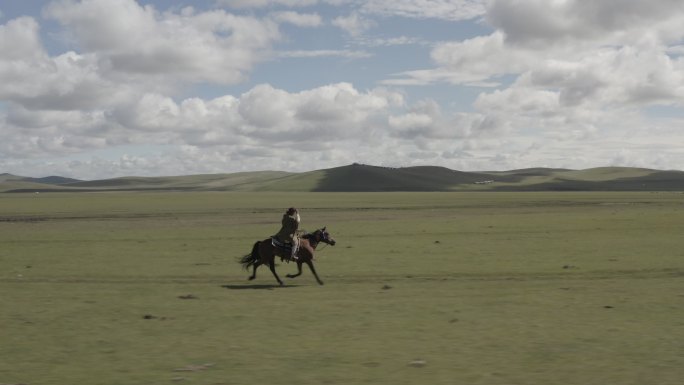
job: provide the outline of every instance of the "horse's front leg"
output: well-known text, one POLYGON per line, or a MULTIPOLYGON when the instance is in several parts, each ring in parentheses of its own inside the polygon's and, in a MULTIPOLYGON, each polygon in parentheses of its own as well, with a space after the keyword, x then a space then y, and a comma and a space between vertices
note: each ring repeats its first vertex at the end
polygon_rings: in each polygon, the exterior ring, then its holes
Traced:
POLYGON ((283 286, 284 284, 279 277, 276 272, 275 267, 275 258, 271 258, 269 263, 269 267, 274 276, 280 285, 283 286))
MULTIPOLYGON (((307 260, 306 262, 316 279, 320 286, 324 284, 317 274, 315 269, 311 260, 307 260)), ((300 267, 300 271, 301 273, 301 269, 300 267)))
POLYGON ((297 274, 287 274, 287 277, 290 278, 294 278, 300 276, 302 273, 302 263, 301 261, 297 261, 297 266, 298 270, 297 274))

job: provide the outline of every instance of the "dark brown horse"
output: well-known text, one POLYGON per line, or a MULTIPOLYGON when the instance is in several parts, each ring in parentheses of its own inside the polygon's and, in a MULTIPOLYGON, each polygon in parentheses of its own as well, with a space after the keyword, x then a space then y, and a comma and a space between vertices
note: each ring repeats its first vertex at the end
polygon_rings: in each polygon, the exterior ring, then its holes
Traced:
MULTIPOLYGON (((257 241, 254 245, 251 253, 246 255, 240 259, 240 262, 246 270, 252 265, 254 271, 248 280, 253 280, 256 276, 256 269, 261 265, 268 265, 271 271, 278 282, 282 287, 283 283, 275 271, 275 257, 277 256, 284 260, 290 260, 290 252, 273 246, 272 239, 270 238, 261 241, 257 241)), ((325 227, 312 233, 304 235, 300 240, 300 245, 297 251, 297 258, 296 262, 298 270, 297 274, 288 274, 287 278, 294 278, 302 274, 302 264, 306 263, 320 285, 324 285, 318 276, 313 265, 314 254, 317 246, 321 243, 325 243, 334 246, 336 242, 325 229, 325 227)))

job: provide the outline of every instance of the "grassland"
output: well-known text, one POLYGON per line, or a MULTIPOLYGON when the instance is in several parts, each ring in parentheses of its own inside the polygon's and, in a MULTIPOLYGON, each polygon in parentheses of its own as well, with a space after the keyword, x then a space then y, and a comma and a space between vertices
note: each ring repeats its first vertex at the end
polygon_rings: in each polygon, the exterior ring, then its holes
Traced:
MULTIPOLYGON (((0 203, 0 384, 46 385, 263 384, 329 384, 644 385, 679 385, 684 377, 684 193, 257 193, 218 192, 166 193, 120 193, 1 194, 0 203), (338 245, 320 250, 316 267, 326 286, 318 286, 308 271, 280 289, 267 269, 260 269, 256 281, 249 281, 234 259, 248 252, 253 242, 275 232, 283 209, 292 205, 301 208, 304 227, 310 230, 327 225, 338 245)), ((277 267, 282 277, 296 267, 283 263, 277 267)))

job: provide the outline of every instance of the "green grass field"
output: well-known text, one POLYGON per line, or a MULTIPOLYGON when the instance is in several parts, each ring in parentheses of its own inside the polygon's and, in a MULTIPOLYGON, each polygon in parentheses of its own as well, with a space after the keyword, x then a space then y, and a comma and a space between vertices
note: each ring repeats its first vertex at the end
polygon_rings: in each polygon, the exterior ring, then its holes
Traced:
POLYGON ((0 384, 56 385, 255 384, 303 384, 680 385, 684 374, 684 193, 661 193, 144 193, 0 194, 0 384), (290 205, 301 209, 304 229, 313 230, 326 225, 338 244, 319 251, 316 267, 326 286, 318 286, 306 266, 303 276, 289 281, 284 275, 297 269, 292 263, 276 267, 287 286, 280 288, 265 266, 253 282, 235 260, 250 251, 253 243, 277 231, 281 214, 290 205))

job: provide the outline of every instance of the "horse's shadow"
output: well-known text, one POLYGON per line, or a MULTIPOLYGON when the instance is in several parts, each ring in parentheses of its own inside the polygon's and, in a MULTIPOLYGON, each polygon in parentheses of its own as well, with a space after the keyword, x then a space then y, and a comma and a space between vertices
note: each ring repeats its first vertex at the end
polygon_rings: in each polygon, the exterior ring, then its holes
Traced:
POLYGON ((283 288, 288 288, 297 287, 297 285, 291 285, 283 286, 275 284, 227 284, 220 287, 232 290, 271 290, 283 288))

